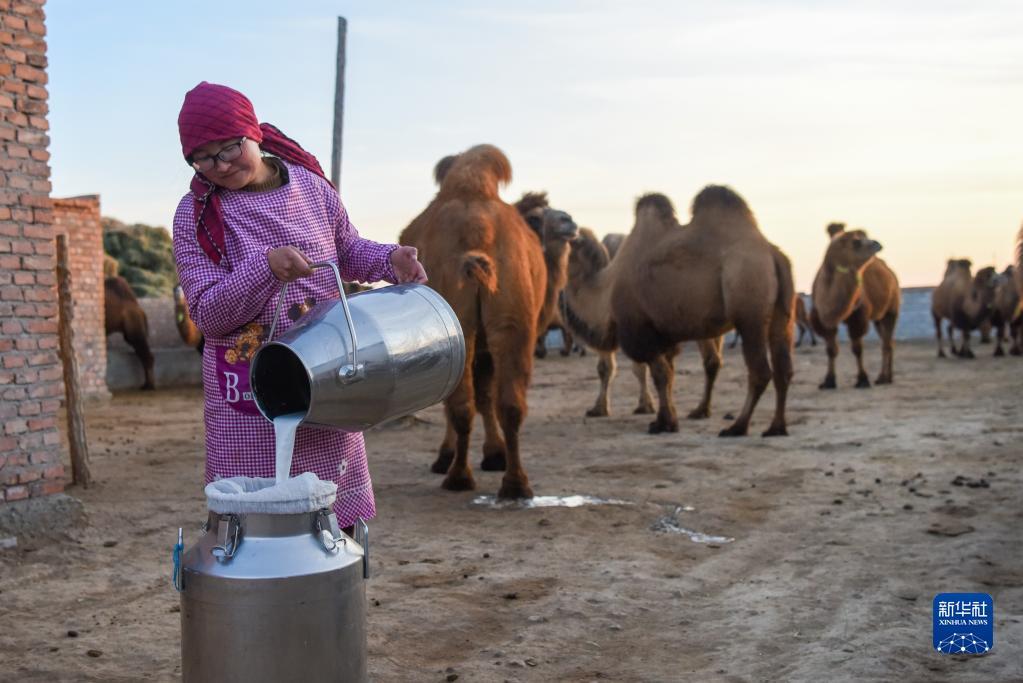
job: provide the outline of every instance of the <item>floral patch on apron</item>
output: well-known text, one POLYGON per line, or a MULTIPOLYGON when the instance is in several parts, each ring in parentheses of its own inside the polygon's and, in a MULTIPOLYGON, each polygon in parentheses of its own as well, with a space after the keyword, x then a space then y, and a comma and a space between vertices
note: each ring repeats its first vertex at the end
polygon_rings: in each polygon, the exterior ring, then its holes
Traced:
POLYGON ((257 407, 251 390, 249 372, 251 359, 262 342, 263 329, 261 325, 251 323, 246 326, 233 347, 217 347, 215 355, 216 373, 221 397, 224 403, 242 414, 257 416, 261 414, 257 407))

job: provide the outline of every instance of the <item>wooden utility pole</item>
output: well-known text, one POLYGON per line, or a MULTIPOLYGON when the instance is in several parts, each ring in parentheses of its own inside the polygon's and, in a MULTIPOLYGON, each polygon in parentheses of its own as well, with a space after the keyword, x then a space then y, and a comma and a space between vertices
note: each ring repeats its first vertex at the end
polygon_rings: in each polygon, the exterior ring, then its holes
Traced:
POLYGON ((92 482, 82 406, 78 367, 73 342, 73 307, 67 238, 66 234, 58 234, 57 239, 57 264, 56 269, 58 288, 59 312, 59 351, 63 367, 68 427, 68 437, 72 469, 72 481, 87 489, 92 482))
POLYGON ((344 105, 344 76, 346 56, 346 43, 347 23, 345 18, 338 16, 338 37, 334 112, 332 158, 331 163, 331 180, 335 187, 340 190, 340 181, 342 146, 342 136, 344 105))

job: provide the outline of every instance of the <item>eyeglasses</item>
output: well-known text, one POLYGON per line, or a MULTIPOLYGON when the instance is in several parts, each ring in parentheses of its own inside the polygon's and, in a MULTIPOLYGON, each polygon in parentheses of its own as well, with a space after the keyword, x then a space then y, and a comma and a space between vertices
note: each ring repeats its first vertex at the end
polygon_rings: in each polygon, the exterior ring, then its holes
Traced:
POLYGON ((201 172, 206 172, 214 168, 217 161, 228 163, 235 160, 241 156, 242 145, 248 138, 242 137, 239 141, 228 145, 224 147, 216 153, 212 155, 200 158, 193 158, 191 163, 192 167, 201 172))

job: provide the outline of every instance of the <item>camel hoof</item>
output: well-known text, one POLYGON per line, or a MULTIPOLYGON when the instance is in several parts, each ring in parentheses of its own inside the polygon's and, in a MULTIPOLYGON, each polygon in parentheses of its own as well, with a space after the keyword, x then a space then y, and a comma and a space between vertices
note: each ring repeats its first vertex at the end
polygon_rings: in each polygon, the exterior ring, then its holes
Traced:
POLYGON ((870 388, 871 384, 868 377, 865 375, 860 375, 857 379, 855 386, 857 388, 870 388))
POLYGON ((484 451, 484 455, 480 465, 481 469, 485 471, 505 471, 507 464, 505 451, 503 450, 495 450, 490 452, 484 451))
POLYGON ((559 354, 563 357, 567 357, 571 355, 571 349, 560 349, 559 354))
POLYGON ((502 482, 502 485, 498 493, 498 498, 503 500, 508 499, 532 499, 534 495, 527 479, 510 479, 506 477, 502 482))
POLYGON ((880 376, 874 382, 875 385, 883 385, 892 384, 893 380, 891 378, 880 376))
POLYGON ((454 451, 442 448, 439 452, 437 458, 431 466, 431 471, 436 474, 443 474, 447 473, 454 458, 454 451))
POLYGON ((819 389, 825 390, 826 389, 836 389, 837 387, 835 378, 832 374, 825 377, 823 382, 819 385, 819 389))
POLYGON ((534 356, 539 359, 545 358, 547 354, 546 348, 539 345, 534 349, 534 356))
POLYGON ((150 391, 155 390, 155 386, 154 385, 150 383, 145 383, 140 389, 140 390, 145 391, 150 391))
POLYGON ((965 359, 975 359, 976 357, 972 350, 959 353, 959 357, 965 359))
POLYGON ((946 353, 942 350, 939 350, 937 355, 938 355, 939 358, 947 358, 947 357, 946 353))
POLYGON ((1016 357, 1023 355, 1023 352, 1018 348, 1014 348, 1009 351, 1009 354, 1013 356, 1018 356, 1016 357))
POLYGON ((668 432, 678 432, 678 424, 677 420, 664 420, 659 418, 649 424, 648 433, 653 434, 668 432))
POLYGON ((477 487, 470 471, 462 474, 449 474, 443 481, 441 485, 444 489, 451 491, 464 491, 473 490, 477 487))
POLYGON ((777 425, 772 425, 769 429, 762 433, 762 437, 788 436, 787 429, 785 425, 775 426, 777 425))
POLYGON ((633 413, 638 415, 643 414, 654 414, 655 410, 652 405, 648 405, 640 404, 634 409, 633 413))
POLYGON ((707 419, 710 417, 710 413, 709 409, 702 408, 698 408, 689 412, 686 419, 695 420, 707 419))
POLYGON ((744 428, 734 424, 733 425, 720 431, 718 437, 739 437, 746 436, 748 432, 748 427, 744 428))
POLYGON ((596 408, 588 409, 585 414, 588 417, 608 417, 609 413, 606 409, 596 408))
POLYGON ((995 352, 993 353, 994 357, 1003 357, 1005 354, 1003 349, 1001 348, 996 348, 995 352))
POLYGON ((587 355, 587 353, 586 348, 582 347, 584 348, 580 348, 578 352, 580 357, 583 357, 587 355))

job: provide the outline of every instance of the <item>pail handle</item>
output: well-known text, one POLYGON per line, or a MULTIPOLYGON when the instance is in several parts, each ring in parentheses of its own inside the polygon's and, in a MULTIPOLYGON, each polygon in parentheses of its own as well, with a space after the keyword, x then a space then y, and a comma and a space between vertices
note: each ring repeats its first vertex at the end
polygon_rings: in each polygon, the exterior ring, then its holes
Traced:
MULTIPOLYGON (((351 363, 344 365, 339 369, 338 378, 345 383, 353 382, 360 378, 360 372, 361 368, 357 360, 357 350, 358 344, 353 320, 348 306, 341 276, 337 264, 333 262, 328 261, 310 264, 310 268, 314 270, 319 268, 328 267, 332 269, 335 275, 339 291, 340 299, 352 342, 351 347, 351 363)), ((267 338, 267 342, 272 341, 284 303, 289 283, 285 283, 281 291, 274 316, 267 338)))

